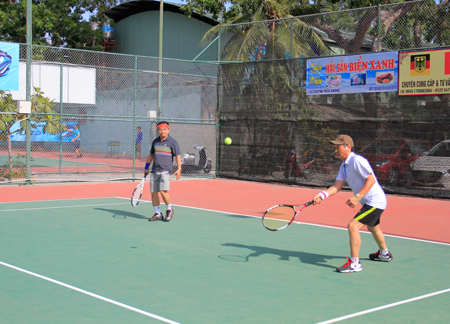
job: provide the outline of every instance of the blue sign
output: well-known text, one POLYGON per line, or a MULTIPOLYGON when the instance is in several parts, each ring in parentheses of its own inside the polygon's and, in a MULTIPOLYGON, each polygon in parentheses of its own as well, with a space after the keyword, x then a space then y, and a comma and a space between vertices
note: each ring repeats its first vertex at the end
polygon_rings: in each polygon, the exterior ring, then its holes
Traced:
POLYGON ((0 42, 0 90, 19 91, 19 44, 0 42))
POLYGON ((397 91, 398 87, 398 52, 384 52, 379 53, 312 59, 307 59, 306 95, 342 94, 345 93, 360 93, 397 91))
MULTIPOLYGON (((36 127, 32 128, 31 135, 31 141, 38 142, 71 142, 75 136, 73 130, 73 126, 78 122, 69 122, 63 123, 65 130, 60 134, 50 134, 43 131, 43 129, 47 124, 44 122, 36 122, 32 121, 31 123, 36 127)), ((16 132, 21 128, 18 120, 11 128, 11 141, 19 142, 26 141, 26 134, 24 129, 20 132, 16 132)))

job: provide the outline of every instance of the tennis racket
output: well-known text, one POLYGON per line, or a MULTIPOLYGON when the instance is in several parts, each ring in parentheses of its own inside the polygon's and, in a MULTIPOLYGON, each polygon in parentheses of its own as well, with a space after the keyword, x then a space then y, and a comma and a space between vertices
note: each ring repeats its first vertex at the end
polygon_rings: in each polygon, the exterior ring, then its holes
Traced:
POLYGON ((131 204, 134 208, 135 207, 139 204, 140 199, 142 195, 146 177, 147 177, 147 174, 145 174, 143 178, 140 182, 136 187, 133 192, 131 198, 131 204))
POLYGON ((264 214, 262 218, 262 223, 265 228, 271 231, 278 231, 283 229, 289 226, 303 209, 313 204, 314 200, 300 205, 287 205, 283 204, 270 207, 264 214))

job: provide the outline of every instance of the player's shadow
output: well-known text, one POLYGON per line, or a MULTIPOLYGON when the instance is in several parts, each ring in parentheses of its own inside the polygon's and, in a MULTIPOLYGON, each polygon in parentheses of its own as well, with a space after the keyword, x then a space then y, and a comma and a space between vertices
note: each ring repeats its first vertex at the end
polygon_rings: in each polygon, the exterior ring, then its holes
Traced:
POLYGON ((297 251, 293 251, 277 249, 259 246, 246 245, 242 244, 230 243, 226 243, 222 246, 227 246, 248 249, 254 251, 245 257, 247 260, 252 257, 258 257, 264 254, 270 254, 278 256, 280 260, 286 261, 290 261, 293 257, 295 259, 299 258, 300 262, 328 268, 334 268, 336 267, 329 264, 326 264, 327 260, 338 259, 343 259, 343 256, 334 256, 319 254, 297 251))
POLYGON ((140 214, 129 212, 120 210, 101 208, 94 208, 97 210, 111 213, 113 218, 120 219, 125 219, 128 217, 139 219, 148 219, 148 217, 146 217, 140 214))

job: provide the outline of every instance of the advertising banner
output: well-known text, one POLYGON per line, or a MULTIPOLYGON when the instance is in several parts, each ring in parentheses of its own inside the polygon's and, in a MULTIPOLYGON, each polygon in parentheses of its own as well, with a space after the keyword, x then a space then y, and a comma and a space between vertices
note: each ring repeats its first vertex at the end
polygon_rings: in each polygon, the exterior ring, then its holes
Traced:
POLYGON ((0 90, 8 90, 17 91, 19 88, 19 44, 0 42, 0 90))
POLYGON ((369 54, 310 59, 307 60, 307 67, 306 90, 307 95, 341 94, 346 93, 356 93, 379 92, 397 91, 398 87, 398 52, 382 52, 369 54))
MULTIPOLYGON (((71 142, 74 137, 75 139, 74 131, 73 133, 74 126, 78 122, 64 122, 65 130, 60 134, 51 134, 44 132, 45 122, 37 122, 31 121, 34 127, 32 130, 30 140, 33 142, 71 142)), ((26 135, 25 130, 20 131, 20 120, 11 126, 11 141, 16 142, 26 142, 26 135)))
POLYGON ((398 96, 424 95, 437 95, 450 94, 450 49, 441 49, 437 50, 402 52, 399 53, 399 81, 398 96))

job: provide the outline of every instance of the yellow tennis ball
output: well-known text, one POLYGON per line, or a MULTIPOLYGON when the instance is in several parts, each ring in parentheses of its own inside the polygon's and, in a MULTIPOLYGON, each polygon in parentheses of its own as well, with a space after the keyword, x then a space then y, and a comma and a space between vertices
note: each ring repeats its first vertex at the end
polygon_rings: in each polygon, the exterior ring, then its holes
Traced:
POLYGON ((226 137, 228 138, 225 138, 224 143, 227 145, 231 145, 232 143, 232 139, 230 137, 226 137))

